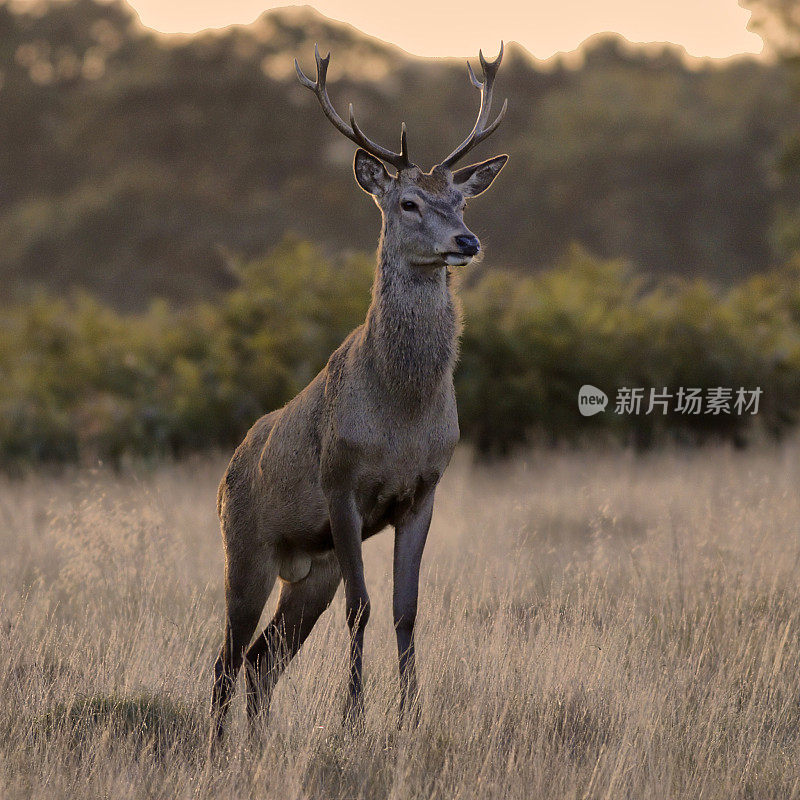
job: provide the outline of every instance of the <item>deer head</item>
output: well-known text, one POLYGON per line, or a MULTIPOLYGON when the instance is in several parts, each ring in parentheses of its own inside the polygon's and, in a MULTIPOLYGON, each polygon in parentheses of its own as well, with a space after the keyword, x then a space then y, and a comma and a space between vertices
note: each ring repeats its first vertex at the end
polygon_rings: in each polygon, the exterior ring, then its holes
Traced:
POLYGON ((482 95, 477 119, 469 135, 452 153, 426 173, 409 160, 405 122, 401 126, 400 152, 390 151, 365 136, 355 120, 353 105, 349 105, 349 124, 339 116, 328 97, 326 82, 330 53, 323 59, 315 45, 317 72, 316 81, 312 81, 302 72, 295 58, 295 66, 300 83, 315 93, 325 114, 336 129, 359 146, 354 159, 355 177, 361 188, 372 196, 383 214, 383 247, 393 247, 406 263, 419 268, 431 268, 467 265, 480 251, 480 240, 464 225, 463 216, 466 200, 482 193, 488 188, 508 160, 508 155, 502 155, 453 171, 454 165, 498 128, 507 111, 507 99, 495 120, 489 125, 494 82, 503 54, 503 44, 495 61, 487 62, 479 52, 484 81, 479 81, 468 62, 469 79, 482 95), (397 174, 388 173, 385 163, 395 168, 397 174))

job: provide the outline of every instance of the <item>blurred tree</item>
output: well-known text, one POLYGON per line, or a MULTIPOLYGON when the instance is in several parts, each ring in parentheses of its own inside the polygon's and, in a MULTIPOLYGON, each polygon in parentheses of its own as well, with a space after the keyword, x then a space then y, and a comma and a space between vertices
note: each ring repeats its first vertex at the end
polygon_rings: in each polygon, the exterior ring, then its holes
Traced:
MULTIPOLYGON (((741 4, 752 11, 749 27, 762 37, 767 52, 781 60, 791 77, 790 86, 793 102, 800 107, 800 4, 795 0, 741 0, 741 4)), ((776 223, 773 228, 773 238, 784 256, 800 251, 800 129, 795 125, 785 136, 782 152, 777 165, 781 180, 781 186, 776 223)))
MULTIPOLYGON (((185 305, 234 287, 225 252, 254 260, 292 231, 317 242, 329 253, 373 248, 379 222, 375 210, 351 179, 352 148, 332 137, 313 99, 297 85, 291 63, 296 55, 307 67, 316 40, 333 51, 330 92, 339 103, 353 101, 369 134, 392 142, 404 116, 415 161, 429 166, 465 136, 476 99, 461 60, 420 60, 305 8, 274 9, 249 25, 187 37, 163 37, 143 28, 124 1, 64 0, 27 5, 0 1, 0 271, 7 297, 38 284, 56 292, 76 285, 121 307, 142 309, 157 295, 185 305)), ((785 67, 747 58, 688 64, 676 48, 634 46, 617 36, 603 35, 587 40, 578 57, 538 62, 517 45, 509 45, 497 89, 510 98, 509 116, 494 145, 513 156, 503 178, 503 197, 480 202, 478 234, 488 234, 492 261, 530 274, 555 262, 575 240, 605 258, 625 257, 643 269, 736 280, 772 263, 767 239, 776 194, 769 168, 783 131, 798 124, 800 108, 787 100, 785 67)))
POLYGON ((800 5, 794 0, 741 0, 740 4, 751 11, 751 19, 747 27, 758 33, 762 38, 767 50, 784 58, 796 57, 800 55, 800 5))

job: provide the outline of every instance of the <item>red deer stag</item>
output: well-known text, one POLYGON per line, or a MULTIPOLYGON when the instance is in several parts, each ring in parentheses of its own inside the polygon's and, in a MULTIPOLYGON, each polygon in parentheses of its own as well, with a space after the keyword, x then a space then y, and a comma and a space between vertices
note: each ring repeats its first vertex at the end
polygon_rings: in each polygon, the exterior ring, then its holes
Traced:
POLYGON ((457 356, 460 320, 448 280, 448 266, 466 266, 480 250, 479 240, 463 223, 465 200, 486 191, 508 159, 505 154, 454 171, 452 166, 499 127, 507 107, 488 125, 496 74, 502 58, 502 44, 497 60, 488 63, 480 53, 484 81, 478 80, 468 63, 470 78, 481 94, 480 112, 471 133, 451 154, 427 174, 409 160, 404 124, 399 153, 388 150, 367 138, 356 122, 351 104, 348 124, 336 112, 325 89, 329 58, 316 53, 317 80, 311 81, 294 61, 299 81, 316 95, 326 116, 338 131, 358 145, 354 162, 355 179, 371 195, 382 213, 382 229, 371 303, 364 323, 351 333, 312 382, 290 402, 258 420, 234 454, 217 494, 225 556, 226 616, 223 645, 216 663, 212 698, 213 742, 221 735, 238 670, 246 660, 248 716, 267 711, 274 684, 330 602, 343 578, 350 639, 347 720, 357 719, 361 712, 363 640, 371 609, 362 562, 362 542, 391 524, 395 528, 393 605, 401 688, 401 714, 417 697, 414 638, 420 564, 432 514, 435 490, 459 438, 453 371, 457 356), (273 620, 251 645, 263 607, 276 579, 280 579, 280 594, 273 620))

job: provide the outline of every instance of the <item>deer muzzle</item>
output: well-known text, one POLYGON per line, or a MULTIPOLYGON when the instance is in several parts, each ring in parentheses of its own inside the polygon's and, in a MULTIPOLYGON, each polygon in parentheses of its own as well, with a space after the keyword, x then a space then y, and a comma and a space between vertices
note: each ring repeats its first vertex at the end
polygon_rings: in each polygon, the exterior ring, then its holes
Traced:
POLYGON ((480 243, 477 237, 471 234, 467 235, 459 235, 455 237, 455 242, 458 248, 458 253, 471 257, 476 255, 480 250, 480 243))

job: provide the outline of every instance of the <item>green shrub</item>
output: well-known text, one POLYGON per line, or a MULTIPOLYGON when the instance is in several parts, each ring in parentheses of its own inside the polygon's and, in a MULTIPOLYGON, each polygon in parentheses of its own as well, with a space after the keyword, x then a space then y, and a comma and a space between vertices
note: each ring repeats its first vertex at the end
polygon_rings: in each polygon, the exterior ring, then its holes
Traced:
MULTIPOLYGON (((504 454, 525 441, 578 441, 599 436, 648 445, 670 438, 693 442, 724 437, 743 444, 756 428, 778 437, 793 425, 800 400, 800 261, 722 292, 703 281, 645 279, 624 262, 598 260, 575 248, 556 267, 531 278, 494 268, 462 293, 466 323, 456 378, 462 434, 485 454, 504 454), (613 413, 616 393, 622 386, 676 390, 680 387, 762 387, 759 415, 622 414, 613 413), (577 393, 582 384, 597 386, 610 397, 606 412, 586 419, 578 413, 577 393)), ((287 239, 266 258, 238 267, 238 287, 216 300, 178 311, 159 301, 139 315, 122 315, 85 296, 62 299, 41 295, 7 310, 0 323, 0 460, 3 464, 104 459, 113 463, 128 455, 154 457, 235 444, 259 415, 283 404, 307 384, 350 330, 364 320, 374 260, 361 254, 330 261, 308 242, 287 239)))
POLYGON ((668 438, 697 443, 712 438, 726 438, 743 445, 755 428, 779 437, 794 423, 800 397, 800 264, 752 279, 723 293, 703 281, 673 279, 648 282, 623 262, 597 260, 574 248, 557 268, 530 279, 499 271, 489 275, 465 295, 466 325, 457 382, 462 431, 483 452, 504 454, 533 435, 548 442, 605 436, 645 447, 668 438), (622 387, 650 390, 724 387, 762 390, 759 415, 646 413, 646 400, 639 415, 614 414, 615 395, 622 387), (587 419, 577 409, 577 390, 586 383, 601 389, 610 397, 607 412, 587 419))

